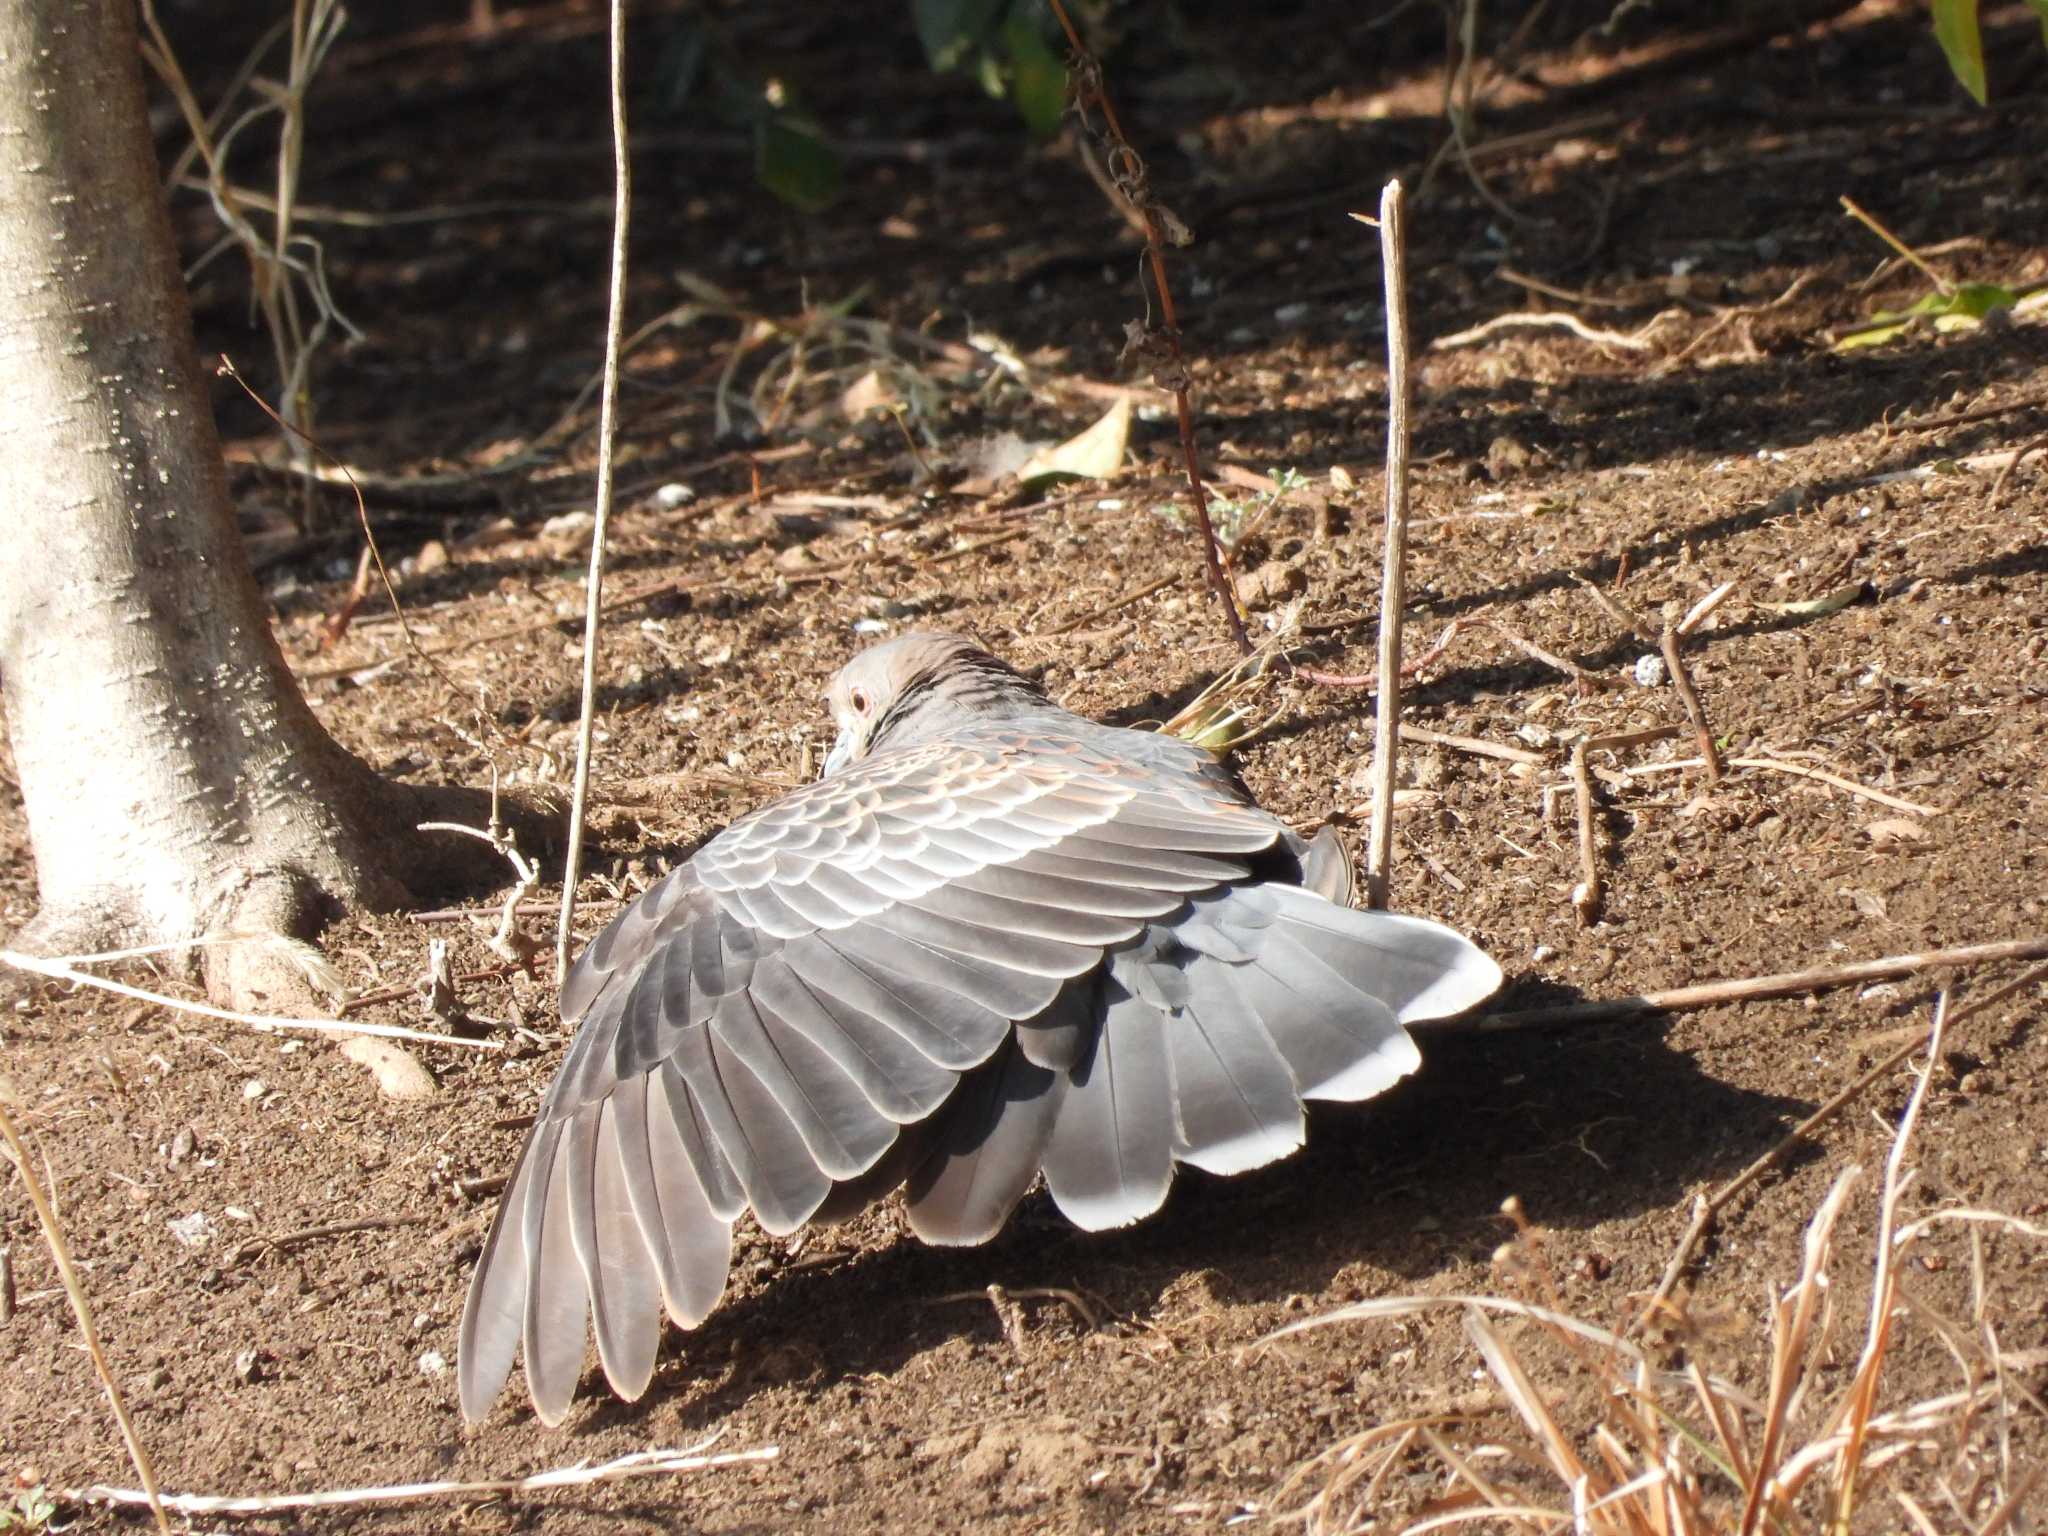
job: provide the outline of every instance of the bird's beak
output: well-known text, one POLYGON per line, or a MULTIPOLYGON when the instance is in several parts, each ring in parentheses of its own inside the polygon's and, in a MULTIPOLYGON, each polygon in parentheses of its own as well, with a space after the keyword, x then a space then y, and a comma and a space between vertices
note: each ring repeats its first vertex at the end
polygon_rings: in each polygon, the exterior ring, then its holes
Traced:
POLYGON ((844 768, 852 761, 854 753, 853 732, 849 729, 842 729, 826 757, 820 775, 821 779, 830 777, 844 768))

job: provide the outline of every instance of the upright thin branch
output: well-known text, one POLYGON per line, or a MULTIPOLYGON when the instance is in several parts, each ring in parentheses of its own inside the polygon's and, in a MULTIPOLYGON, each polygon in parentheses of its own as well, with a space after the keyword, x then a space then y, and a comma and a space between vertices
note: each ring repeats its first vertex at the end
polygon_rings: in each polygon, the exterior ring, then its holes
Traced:
POLYGON ((610 0, 610 100, 615 162, 615 203, 605 361, 601 398, 597 476, 586 598, 581 700, 575 769, 556 948, 556 984, 566 979, 577 885, 579 880, 593 732, 605 545, 613 494, 617 403, 625 296, 630 195, 630 165, 625 109, 625 0, 610 0))
POLYGON ((1086 128, 1089 109, 1099 110, 1106 174, 1142 223, 1152 284, 1160 303, 1161 325, 1155 329, 1145 322, 1132 322, 1127 350, 1150 354, 1157 382, 1174 394, 1184 464, 1201 536, 1206 576, 1240 651, 1249 656, 1253 649, 1223 563, 1209 514, 1207 490, 1200 469, 1191 399, 1191 385, 1165 262, 1165 245, 1190 243, 1192 236, 1181 221, 1151 195, 1144 161, 1125 137, 1105 85, 1101 64, 1084 45, 1061 0, 1047 0, 1069 43, 1072 100, 1086 128))
POLYGON ((1398 752, 1403 612, 1405 608, 1405 555, 1408 516, 1409 406, 1409 350, 1405 282, 1404 188, 1396 178, 1383 188, 1380 211, 1388 356, 1388 430, 1385 470, 1386 522, 1377 668, 1378 674, 1374 800, 1368 838, 1365 901, 1369 908, 1384 908, 1388 903, 1391 870, 1394 794, 1398 752))

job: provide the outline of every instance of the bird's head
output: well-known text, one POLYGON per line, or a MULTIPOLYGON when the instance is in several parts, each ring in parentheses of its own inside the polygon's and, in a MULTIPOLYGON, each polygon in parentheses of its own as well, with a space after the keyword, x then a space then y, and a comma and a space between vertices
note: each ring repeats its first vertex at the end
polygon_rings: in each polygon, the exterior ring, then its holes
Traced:
POLYGON ((960 725, 1030 707, 1044 707, 1048 701, 1036 683, 966 637, 954 634, 916 631, 877 644, 857 655, 836 674, 825 695, 838 733, 822 771, 827 777, 883 748, 932 739, 960 725))

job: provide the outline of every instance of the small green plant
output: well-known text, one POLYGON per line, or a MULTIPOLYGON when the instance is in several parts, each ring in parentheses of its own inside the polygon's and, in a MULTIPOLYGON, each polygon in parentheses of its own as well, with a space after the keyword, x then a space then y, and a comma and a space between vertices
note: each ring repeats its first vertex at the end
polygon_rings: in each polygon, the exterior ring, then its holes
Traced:
POLYGON ((0 1504, 0 1531, 11 1532, 40 1533, 49 1529, 58 1512, 58 1506, 42 1484, 37 1484, 17 1492, 4 1504, 0 1504))
POLYGON ((1938 332, 1977 328, 1990 313, 2012 310, 2021 300, 2021 294, 2001 285, 1977 282, 1951 283, 1868 212, 1846 196, 1841 199, 1844 210, 1866 226, 1927 279, 1934 289, 1903 309, 1873 311, 1870 322, 1841 335, 1834 343, 1837 352, 1883 345, 1926 323, 1938 332))
POLYGON ((843 177, 843 162, 816 121, 804 111, 790 82, 780 77, 761 78, 746 69, 720 33, 700 16, 687 16, 663 52, 656 69, 664 84, 663 109, 677 113, 702 98, 716 117, 752 135, 756 181, 778 199, 801 212, 820 212, 837 196, 843 177))
MULTIPOLYGON (((1980 106, 1988 103, 1988 84, 1979 15, 1980 0, 1931 0, 1935 35, 1957 80, 1980 106)), ((2048 43, 2048 0, 2024 0, 2043 26, 2044 43, 2048 43)))
POLYGON ((1043 140, 1056 133, 1066 105, 1066 64, 1049 41, 1045 0, 912 0, 917 33, 933 71, 940 73, 971 69, 991 98, 1012 100, 1030 133, 1043 140))
MULTIPOLYGON (((1272 487, 1242 498, 1210 497, 1209 508, 1211 524, 1221 548, 1230 556, 1253 533, 1261 527, 1274 510, 1295 493, 1308 487, 1308 477, 1289 467, 1272 476, 1272 487)), ((1180 502, 1169 502, 1158 508, 1159 515, 1177 530, 1185 531, 1191 527, 1190 513, 1180 502)))

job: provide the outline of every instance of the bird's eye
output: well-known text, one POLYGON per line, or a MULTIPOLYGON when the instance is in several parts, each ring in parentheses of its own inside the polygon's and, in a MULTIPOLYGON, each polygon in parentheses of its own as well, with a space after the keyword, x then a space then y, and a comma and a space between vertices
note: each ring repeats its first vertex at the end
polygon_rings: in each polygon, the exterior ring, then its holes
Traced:
POLYGON ((869 713, 871 705, 870 697, 865 690, 857 688, 851 691, 850 701, 854 710, 863 716, 869 713))

